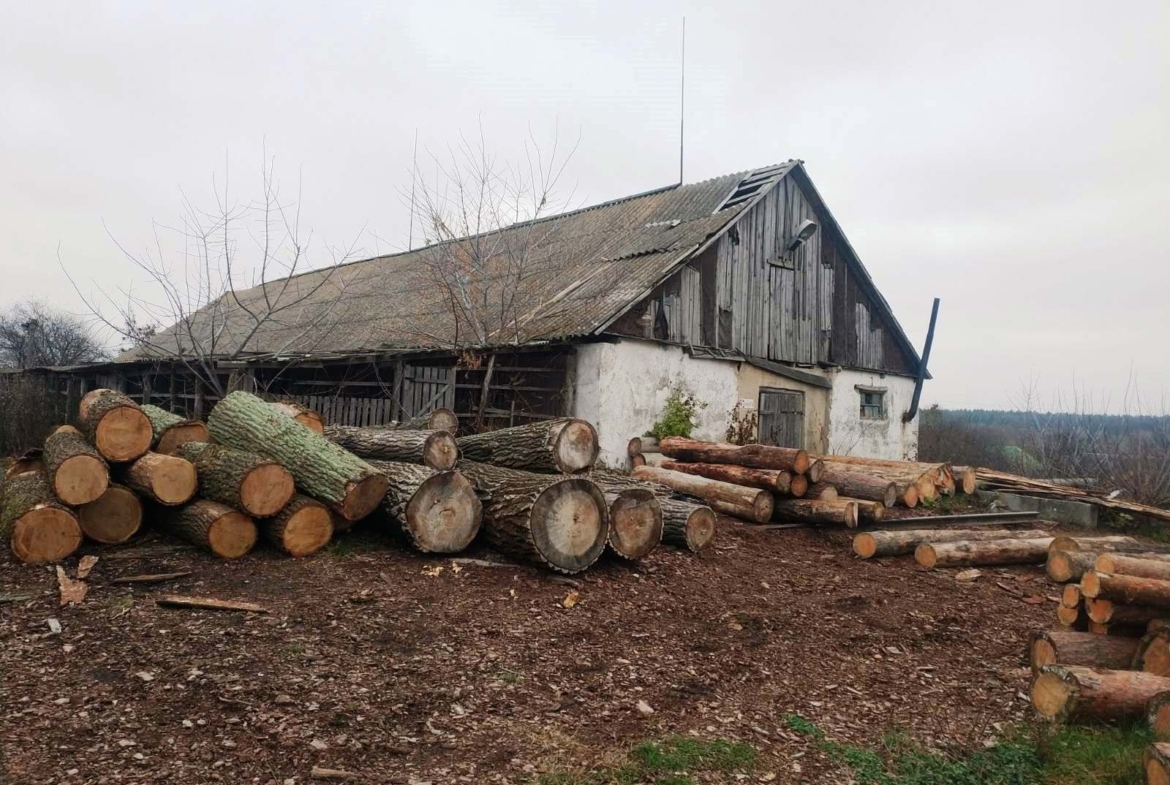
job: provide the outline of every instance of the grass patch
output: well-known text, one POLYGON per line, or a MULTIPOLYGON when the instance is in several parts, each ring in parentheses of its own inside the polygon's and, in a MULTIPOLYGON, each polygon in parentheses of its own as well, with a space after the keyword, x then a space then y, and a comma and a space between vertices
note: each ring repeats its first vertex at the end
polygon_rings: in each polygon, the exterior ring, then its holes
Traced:
POLYGON ((1151 731, 1142 724, 1118 727, 1067 727, 1039 734, 1036 741, 1046 777, 1040 781, 1047 785, 1138 785, 1143 782, 1141 760, 1145 747, 1154 741, 1151 731))
POLYGON ((757 755, 755 749, 745 743, 720 740, 708 741, 689 737, 677 736, 662 740, 641 743, 631 750, 626 764, 581 772, 556 771, 541 775, 537 781, 538 785, 633 785, 640 783, 659 785, 695 785, 696 781, 693 775, 705 773, 720 773, 749 772, 754 769, 757 755))

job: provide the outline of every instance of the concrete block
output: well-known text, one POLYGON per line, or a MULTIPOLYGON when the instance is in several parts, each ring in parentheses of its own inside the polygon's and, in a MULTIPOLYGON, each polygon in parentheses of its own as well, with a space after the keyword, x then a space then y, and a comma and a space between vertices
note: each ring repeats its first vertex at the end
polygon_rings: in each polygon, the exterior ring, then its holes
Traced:
POLYGON ((1066 525, 1085 528, 1096 528, 1098 524, 1098 506, 1078 501, 1029 496, 1001 491, 978 491, 976 496, 986 503, 996 502, 998 507, 1014 511, 1035 511, 1040 513, 1041 517, 1066 525))

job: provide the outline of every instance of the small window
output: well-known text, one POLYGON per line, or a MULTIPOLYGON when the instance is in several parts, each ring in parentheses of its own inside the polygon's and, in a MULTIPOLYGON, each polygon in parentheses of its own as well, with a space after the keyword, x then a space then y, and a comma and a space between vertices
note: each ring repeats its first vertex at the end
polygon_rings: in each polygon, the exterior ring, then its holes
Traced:
POLYGON ((877 390, 870 390, 860 389, 860 417, 864 420, 882 420, 886 419, 885 407, 885 392, 877 390))

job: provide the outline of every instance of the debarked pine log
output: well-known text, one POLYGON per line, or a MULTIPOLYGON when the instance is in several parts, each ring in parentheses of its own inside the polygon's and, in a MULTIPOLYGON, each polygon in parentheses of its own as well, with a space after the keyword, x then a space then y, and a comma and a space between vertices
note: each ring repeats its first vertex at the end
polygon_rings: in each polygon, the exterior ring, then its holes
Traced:
POLYGON ((654 550, 663 538, 663 513, 657 497, 648 489, 628 489, 622 491, 606 492, 605 497, 609 505, 609 524, 608 543, 611 550, 620 557, 632 560, 641 559, 654 550))
POLYGON ((537 474, 466 461, 460 468, 483 498, 483 532, 489 544, 509 556, 535 562, 569 574, 582 571, 594 563, 604 550, 608 539, 608 504, 599 486, 587 477, 537 474))
POLYGON ((1087 615, 1092 622, 1116 626, 1133 627, 1144 627, 1154 620, 1166 617, 1169 612, 1164 609, 1149 606, 1117 603, 1110 600, 1097 597, 1085 597, 1083 601, 1087 615))
POLYGON ((454 468, 458 462, 459 450, 455 437, 445 431, 409 430, 394 430, 333 425, 326 427, 324 433, 326 437, 361 458, 420 464, 441 471, 447 471, 454 468))
POLYGON ((942 529, 926 529, 924 530, 898 530, 865 532, 855 535, 853 542, 854 552, 863 559, 868 558, 901 555, 913 553, 916 547, 923 542, 941 543, 961 541, 978 541, 1000 539, 1030 539, 1050 537, 1050 533, 1040 530, 942 529))
POLYGON ((27 472, 11 478, 5 482, 0 500, 0 539, 10 539, 12 552, 23 563, 36 563, 56 561, 67 557, 76 551, 82 540, 82 531, 74 513, 54 497, 47 476, 42 472, 27 472))
POLYGON ((58 428, 45 440, 43 455, 45 470, 56 497, 67 505, 81 505, 94 501, 104 493, 109 483, 109 472, 105 461, 96 450, 77 429, 66 425, 58 428))
POLYGON ((216 556, 227 559, 238 558, 248 553, 256 543, 258 533, 254 521, 245 514, 223 504, 205 499, 199 499, 179 507, 153 507, 150 512, 151 521, 167 532, 194 544, 208 549, 216 556))
POLYGON ((791 472, 786 470, 758 469, 730 464, 691 463, 668 460, 661 463, 657 468, 689 474, 743 486, 763 489, 782 495, 790 495, 793 476, 791 472))
POLYGON ((295 558, 312 555, 328 544, 333 534, 332 514, 327 506, 307 496, 295 495, 275 515, 255 521, 259 531, 271 544, 286 554, 295 558))
POLYGON ((472 541, 480 530, 483 518, 483 506, 472 483, 459 471, 440 471, 416 464, 374 460, 370 464, 388 478, 388 489, 382 506, 393 533, 404 539, 417 550, 428 553, 454 553, 464 550, 472 541))
POLYGON ((292 419, 319 434, 323 434, 324 428, 323 419, 319 413, 300 404, 290 401, 280 401, 269 404, 275 411, 292 419))
POLYGON ((1097 558, 1096 552, 1088 551, 1066 551, 1049 549, 1046 565, 1046 572, 1051 579, 1059 583, 1064 583, 1075 580, 1079 580, 1085 572, 1093 569, 1097 558))
POLYGON ((211 433, 217 442, 272 459, 287 468, 302 492, 328 504, 348 520, 360 520, 379 506, 387 490, 387 479, 367 463, 319 434, 272 410, 266 402, 242 390, 229 394, 213 408, 208 423, 211 433))
POLYGON ((1142 556, 1129 556, 1108 553, 1097 555, 1094 565, 1090 568, 1102 573, 1125 575, 1163 580, 1170 580, 1170 561, 1142 556))
POLYGON ((1115 603, 1170 609, 1170 581, 1124 575, 1112 575, 1089 570, 1081 577, 1081 586, 1084 597, 1109 600, 1115 603))
POLYGON ((631 476, 635 479, 651 481, 668 487, 678 492, 701 499, 717 511, 749 521, 764 523, 772 518, 774 498, 770 492, 688 474, 647 466, 633 468, 631 476))
POLYGON ((937 544, 925 542, 915 548, 915 560, 921 566, 927 569, 938 567, 1010 564, 1045 563, 1052 537, 1032 539, 1000 539, 984 541, 965 541, 937 544))
POLYGON ((121 472, 121 480, 138 493, 159 504, 173 506, 183 504, 193 498, 199 486, 196 470, 190 461, 176 456, 148 452, 133 462, 121 472))
POLYGON ((170 455, 181 445, 188 442, 206 442, 210 439, 207 427, 203 422, 183 418, 157 406, 146 404, 140 407, 151 423, 153 436, 152 447, 153 451, 161 454, 170 455))
POLYGON ((681 437, 668 437, 661 440, 660 447, 662 453, 678 461, 697 463, 731 464, 755 468, 790 471, 796 474, 806 474, 810 465, 809 456, 805 450, 755 444, 742 446, 730 444, 700 441, 681 437))
POLYGON ((290 472, 277 462, 263 456, 222 445, 203 442, 189 442, 177 448, 176 455, 192 463, 197 471, 200 496, 232 507, 253 517, 262 518, 276 515, 292 498, 295 492, 295 482, 290 472))
POLYGON ((579 419, 564 418, 539 422, 477 434, 459 437, 457 443, 462 455, 469 460, 509 468, 538 472, 560 472, 571 474, 589 469, 596 461, 599 451, 598 433, 590 423, 579 419))
POLYGON ((84 395, 79 406, 79 419, 80 429, 106 460, 113 462, 124 462, 134 460, 148 451, 153 440, 153 430, 150 420, 137 404, 123 393, 107 389, 98 389, 84 395))
POLYGON ((856 528, 860 519, 857 503, 849 500, 837 500, 831 501, 811 499, 781 499, 776 501, 772 519, 776 521, 790 521, 823 524, 843 525, 849 528, 856 528))
POLYGON ((1041 716, 1051 721, 1120 721, 1145 717, 1148 702, 1156 695, 1170 690, 1170 679, 1138 671, 1095 669, 1081 666, 1045 665, 1033 678, 1031 690, 1032 704, 1041 716))
POLYGON ((143 506, 137 495, 130 488, 111 482, 101 497, 92 502, 79 506, 76 512, 81 529, 85 536, 101 544, 119 544, 127 541, 140 529, 143 517, 143 506))
POLYGON ((1034 673, 1039 671, 1043 666, 1056 664, 1123 670, 1131 668, 1139 643, 1136 639, 1096 635, 1091 633, 1061 630, 1034 632, 1031 637, 1029 651, 1031 667, 1034 673))
POLYGON ((1136 552, 1145 547, 1132 537, 1119 535, 1103 536, 1077 536, 1062 535, 1055 537, 1050 547, 1055 550, 1077 551, 1082 550, 1104 552, 1136 552))

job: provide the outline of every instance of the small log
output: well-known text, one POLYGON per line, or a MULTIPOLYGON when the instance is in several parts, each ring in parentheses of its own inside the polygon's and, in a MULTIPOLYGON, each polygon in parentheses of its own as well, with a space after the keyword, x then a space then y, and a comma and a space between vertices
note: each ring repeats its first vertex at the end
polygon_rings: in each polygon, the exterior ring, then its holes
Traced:
POLYGON ((292 499, 296 489, 294 479, 290 472, 277 462, 263 456, 222 445, 199 442, 190 442, 178 447, 176 456, 190 461, 198 475, 199 493, 201 497, 227 505, 256 518, 264 518, 276 515, 292 499))
POLYGON ((1101 573, 1165 580, 1170 580, 1170 561, 1148 558, 1144 556, 1130 556, 1107 553, 1098 555, 1092 568, 1101 573))
POLYGON ((755 444, 743 446, 694 440, 680 437, 668 437, 661 440, 660 447, 662 453, 678 461, 697 463, 732 464, 754 468, 791 471, 795 474, 804 474, 809 470, 810 458, 805 450, 755 444))
POLYGON ((82 398, 79 408, 79 421, 81 430, 104 459, 113 462, 124 462, 134 460, 148 451, 153 440, 153 429, 150 421, 138 405, 123 393, 107 389, 99 389, 89 392, 82 398))
POLYGON ((1030 539, 1002 539, 982 541, 965 541, 936 544, 927 542, 920 544, 915 551, 916 562, 927 570, 936 567, 1042 563, 1046 560, 1051 538, 1030 539))
POLYGON ((129 488, 116 484, 110 484, 102 495, 96 500, 77 508, 77 515, 80 527, 85 536, 101 544, 111 545, 125 542, 139 531, 143 518, 143 508, 138 496, 129 488))
POLYGON ((210 598, 191 596, 165 595, 155 600, 158 606, 184 609, 226 611, 236 611, 267 614, 268 610, 257 604, 239 601, 221 600, 210 598))
POLYGON ((319 434, 324 434, 324 421, 319 413, 293 401, 280 401, 269 404, 273 410, 292 419, 319 434))
POLYGON ((1131 668, 1139 642, 1133 639, 1102 636, 1085 632, 1065 631, 1037 631, 1032 634, 1029 647, 1031 668, 1035 674, 1044 666, 1056 664, 1122 670, 1131 668))
POLYGON ((1167 610, 1139 605, 1132 605, 1117 603, 1106 599, 1085 597, 1084 604, 1088 615, 1091 621, 1101 624, 1145 627, 1154 619, 1167 617, 1167 610))
POLYGON ((853 542, 854 552, 863 559, 909 554, 922 542, 942 543, 961 541, 977 541, 1001 539, 1033 539, 1050 537, 1049 533, 1039 530, 939 529, 921 529, 917 530, 894 530, 865 532, 855 535, 853 542))
POLYGON ((586 470, 593 466, 599 453, 598 435, 593 425, 583 420, 566 418, 539 422, 478 434, 460 437, 457 441, 460 452, 469 460, 515 469, 539 472, 560 472, 571 474, 586 470))
POLYGON ((1075 608, 1083 604, 1083 596, 1081 592, 1079 584, 1073 583, 1068 583, 1063 587, 1061 595, 1061 604, 1066 607, 1075 608))
POLYGON ((328 544, 333 534, 332 514, 327 506, 307 496, 296 495, 274 516, 255 521, 259 532, 272 544, 284 553, 295 558, 304 557, 316 553, 328 544))
POLYGON ((1099 536, 1087 537, 1062 535, 1054 538, 1051 548, 1055 550, 1077 551, 1084 550, 1103 552, 1119 551, 1124 552, 1133 552, 1145 548, 1136 539, 1126 536, 1099 536))
POLYGON ((620 492, 607 492, 605 496, 609 506, 609 520, 608 545, 615 554, 625 559, 636 560, 643 558, 655 549, 663 538, 663 513, 659 502, 651 490, 645 489, 628 489, 620 492))
POLYGON ((184 418, 153 405, 145 404, 140 408, 150 421, 152 428, 152 450, 160 454, 173 455, 178 447, 188 442, 209 442, 209 433, 207 427, 203 422, 184 418))
POLYGON ((258 532, 251 518, 231 507, 209 500, 199 499, 184 506, 155 508, 152 517, 161 528, 180 538, 209 550, 216 556, 227 559, 238 558, 248 553, 256 543, 258 532))
POLYGON ((659 441, 657 438, 650 436, 637 436, 629 439, 627 450, 630 457, 641 455, 646 452, 660 452, 659 441))
POLYGON ((841 496, 862 500, 880 502, 886 507, 893 507, 897 502, 899 497, 897 483, 859 472, 848 471, 838 468, 830 468, 821 477, 818 482, 830 484, 836 488, 841 496))
POLYGON ((792 476, 789 489, 789 495, 794 498, 801 498, 806 497, 809 485, 809 481, 806 475, 797 474, 792 476))
POLYGON ((784 522, 798 522, 843 525, 849 528, 856 528, 859 520, 858 506, 855 502, 847 500, 825 501, 810 499, 783 499, 776 501, 772 520, 784 522))
POLYGON ((716 532, 716 517, 714 512, 708 507, 677 500, 666 500, 660 498, 659 503, 663 516, 663 542, 698 553, 705 549, 713 542, 716 532))
POLYGON ((152 584, 172 581, 191 576, 193 573, 189 571, 180 572, 149 574, 144 574, 127 576, 116 578, 109 582, 113 585, 152 584))
POLYGON ((1112 575, 1089 570, 1081 577, 1081 587, 1085 597, 1110 600, 1116 603, 1131 605, 1142 605, 1160 608, 1170 608, 1170 581, 1123 575, 1112 575))
POLYGON ((1059 583, 1063 583, 1080 579, 1084 573, 1093 569, 1097 558, 1096 552, 1088 551, 1073 551, 1053 550, 1049 549, 1046 565, 1046 572, 1051 579, 1059 583))
POLYGON ((1159 693, 1170 691, 1170 679, 1141 672, 1124 670, 1097 670, 1081 666, 1045 665, 1033 678, 1031 690, 1032 704, 1041 716, 1051 721, 1121 721, 1144 717, 1149 700, 1159 693))
POLYGON ((447 471, 454 468, 458 462, 459 450, 455 437, 446 431, 393 430, 332 425, 325 429, 324 436, 361 458, 420 464, 441 471, 447 471))
POLYGON ((756 469, 730 464, 687 463, 670 460, 664 460, 658 468, 707 478, 746 487, 758 488, 782 495, 789 495, 793 477, 792 472, 780 470, 756 469))
POLYGON ((126 485, 158 504, 173 506, 183 504, 193 498, 199 486, 196 470, 192 463, 177 456, 148 452, 129 465, 122 474, 122 478, 126 485))
POLYGON ((856 504, 858 512, 858 518, 859 522, 871 525, 880 524, 884 518, 886 506, 882 502, 878 501, 861 500, 845 497, 840 497, 838 501, 851 502, 856 504))
POLYGON ((107 465, 98 452, 88 443, 80 432, 71 426, 60 426, 45 441, 43 455, 46 474, 56 497, 65 504, 76 506, 89 503, 99 498, 105 491, 109 482, 109 473, 107 465))
POLYGON ((703 500, 715 510, 746 520, 762 523, 772 519, 774 500, 770 492, 688 474, 646 466, 634 468, 631 477, 658 483, 680 492, 703 500))
POLYGON ((0 505, 0 539, 10 539, 12 552, 23 563, 37 563, 59 561, 74 553, 82 542, 82 531, 74 513, 54 497, 47 476, 42 472, 27 472, 11 478, 4 484, 0 505))
POLYGON ((830 501, 837 501, 841 496, 836 487, 825 482, 818 482, 810 485, 807 489, 803 497, 811 500, 830 501))
POLYGON ((456 553, 466 548, 479 532, 483 518, 483 506, 472 484, 462 473, 455 471, 439 471, 419 465, 375 460, 370 464, 387 476, 388 490, 382 506, 393 534, 405 539, 413 548, 426 553, 456 553))
POLYGON ((823 480, 823 475, 828 471, 828 466, 824 461, 810 457, 810 461, 809 466, 805 473, 810 483, 816 483, 823 480))
POLYGON ((1166 630, 1156 630, 1148 633, 1140 639, 1133 658, 1131 667, 1136 670, 1140 670, 1162 676, 1170 677, 1170 633, 1166 630))

